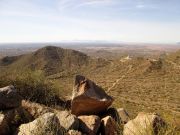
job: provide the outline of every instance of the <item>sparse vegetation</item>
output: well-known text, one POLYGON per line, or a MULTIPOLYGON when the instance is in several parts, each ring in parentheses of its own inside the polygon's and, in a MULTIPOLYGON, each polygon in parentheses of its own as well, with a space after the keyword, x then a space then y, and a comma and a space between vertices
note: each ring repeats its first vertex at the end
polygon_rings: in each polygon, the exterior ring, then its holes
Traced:
POLYGON ((53 81, 49 80, 46 79, 44 73, 41 71, 39 70, 35 71, 28 70, 24 71, 14 72, 10 74, 5 74, 1 77, 4 78, 0 80, 0 87, 3 87, 9 85, 14 85, 20 95, 25 99, 36 102, 45 104, 46 105, 51 105, 56 104, 59 96, 60 99, 60 93, 61 89, 57 88, 56 84, 53 81))
POLYGON ((95 81, 106 90, 116 83, 112 89, 107 92, 115 98, 113 106, 126 108, 130 114, 132 119, 138 112, 143 111, 157 112, 164 116, 164 118, 169 124, 161 131, 159 135, 178 135, 180 132, 179 128, 180 124, 179 105, 180 101, 179 96, 180 82, 179 75, 180 77, 179 52, 166 56, 163 61, 159 59, 154 63, 142 57, 135 58, 124 62, 120 62, 120 59, 110 60, 98 59, 89 59, 89 57, 76 51, 65 51, 64 55, 62 56, 59 49, 53 49, 45 48, 34 53, 22 56, 17 59, 10 59, 10 63, 7 61, 0 65, 1 74, 0 75, 0 87, 12 84, 25 99, 48 105, 55 104, 58 96, 62 99, 71 95, 73 83, 73 76, 76 74, 82 74, 95 81), (57 51, 57 53, 53 52, 57 51))

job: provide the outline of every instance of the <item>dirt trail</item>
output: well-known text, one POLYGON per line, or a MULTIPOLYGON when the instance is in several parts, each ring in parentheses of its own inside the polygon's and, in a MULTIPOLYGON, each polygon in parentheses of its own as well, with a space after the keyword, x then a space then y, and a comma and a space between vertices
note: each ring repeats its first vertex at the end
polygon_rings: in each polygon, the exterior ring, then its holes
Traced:
POLYGON ((108 88, 107 92, 111 92, 109 91, 112 90, 119 82, 121 80, 126 76, 124 75, 119 78, 117 79, 116 80, 112 85, 110 88, 108 88))
MULTIPOLYGON (((119 78, 115 80, 115 81, 112 85, 112 86, 108 88, 107 93, 109 93, 114 87, 118 85, 120 80, 124 79, 126 76, 125 74, 123 75, 119 78)), ((129 71, 125 72, 127 74, 131 71, 132 67, 132 65, 129 65, 128 70, 129 71)))

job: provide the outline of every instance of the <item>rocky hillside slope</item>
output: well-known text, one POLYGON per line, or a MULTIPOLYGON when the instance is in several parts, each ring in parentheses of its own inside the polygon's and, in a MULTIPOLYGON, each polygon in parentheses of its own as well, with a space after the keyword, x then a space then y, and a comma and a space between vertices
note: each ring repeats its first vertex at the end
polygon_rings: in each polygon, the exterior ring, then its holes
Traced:
POLYGON ((2 135, 45 135, 43 134, 52 135, 116 135, 162 135, 167 133, 172 134, 178 134, 178 132, 174 132, 174 130, 169 130, 167 124, 158 114, 154 113, 146 113, 142 112, 138 114, 136 118, 131 120, 127 112, 122 108, 117 109, 112 107, 111 106, 114 100, 111 96, 107 94, 104 90, 92 81, 85 77, 80 75, 77 75, 74 82, 75 82, 73 92, 71 99, 71 109, 69 110, 60 109, 61 106, 49 107, 39 104, 26 101, 21 97, 13 86, 8 86, 0 89, 0 133, 2 135))
MULTIPOLYGON (((130 117, 133 118, 141 111, 150 112, 157 112, 165 117, 167 121, 172 123, 178 127, 179 127, 180 123, 180 113, 179 107, 180 101, 179 97, 180 93, 180 69, 179 58, 180 54, 179 51, 159 58, 153 59, 149 59, 141 57, 131 57, 127 59, 127 57, 122 57, 118 59, 111 60, 99 59, 93 59, 83 54, 82 53, 84 60, 81 61, 81 55, 76 55, 79 57, 74 57, 74 53, 71 53, 71 55, 64 55, 67 57, 57 57, 60 59, 57 59, 51 51, 46 47, 41 49, 34 53, 22 56, 12 57, 7 64, 3 62, 5 58, 1 60, 0 69, 2 74, 6 73, 0 80, 0 87, 11 84, 11 82, 15 84, 20 82, 20 88, 25 87, 29 92, 33 89, 34 90, 38 90, 42 89, 42 85, 41 78, 45 77, 40 77, 36 74, 32 73, 29 74, 34 76, 31 78, 26 78, 24 82, 24 78, 16 79, 14 80, 15 73, 7 73, 15 69, 21 71, 22 68, 26 67, 29 69, 33 69, 31 65, 35 65, 33 70, 40 69, 46 72, 45 81, 46 82, 45 89, 51 83, 55 84, 56 90, 59 95, 60 96, 69 100, 71 98, 73 82, 74 75, 81 74, 86 76, 94 81, 106 91, 110 95, 115 99, 113 106, 118 108, 122 107, 126 109, 129 113, 130 117), (65 60, 71 57, 75 63, 69 66, 67 63, 72 62, 65 60), (5 83, 2 81, 10 76, 13 80, 5 83), (60 64, 63 60, 67 64, 60 64), (37 84, 40 80, 41 84, 37 86, 37 84), (32 84, 29 87, 28 83, 32 84), (21 85, 23 83, 26 85, 21 85), (33 56, 33 58, 29 56, 33 56)), ((58 50, 63 48, 55 48, 58 50)), ((20 76, 22 76, 20 71, 20 76)))

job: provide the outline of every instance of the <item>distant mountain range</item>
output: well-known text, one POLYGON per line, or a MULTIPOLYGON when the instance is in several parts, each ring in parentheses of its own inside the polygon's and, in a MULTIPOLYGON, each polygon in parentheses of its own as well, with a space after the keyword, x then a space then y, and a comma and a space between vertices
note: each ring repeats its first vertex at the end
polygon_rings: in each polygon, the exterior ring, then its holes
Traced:
MULTIPOLYGON (((54 74, 59 72, 77 70, 75 69, 91 66, 89 67, 90 69, 92 65, 97 66, 103 64, 104 62, 110 63, 108 62, 110 61, 101 59, 102 60, 92 58, 84 53, 70 49, 64 49, 60 47, 52 46, 48 46, 41 48, 34 52, 32 52, 25 54, 14 56, 7 56, 0 59, 0 67, 2 68, 6 68, 10 70, 18 69, 17 70, 23 69, 42 70, 46 73, 50 75, 50 74, 54 74)), ((174 53, 171 53, 167 58, 174 62, 180 63, 179 62, 180 52, 178 51, 174 53)), ((96 51, 93 55, 92 53, 91 56, 96 54, 97 52, 97 56, 101 55, 101 57, 106 57, 103 55, 107 55, 109 56, 113 54, 113 52, 108 52, 105 50, 98 50, 100 51, 96 51)))

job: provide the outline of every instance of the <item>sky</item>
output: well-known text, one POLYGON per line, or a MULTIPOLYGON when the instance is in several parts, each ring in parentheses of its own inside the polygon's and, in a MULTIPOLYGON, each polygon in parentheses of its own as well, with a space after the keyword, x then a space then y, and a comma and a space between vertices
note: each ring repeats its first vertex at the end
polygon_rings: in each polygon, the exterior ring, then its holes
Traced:
POLYGON ((50 42, 73 41, 102 41, 125 42, 159 43, 173 43, 180 42, 180 0, 0 0, 0 43, 11 42, 50 42))

